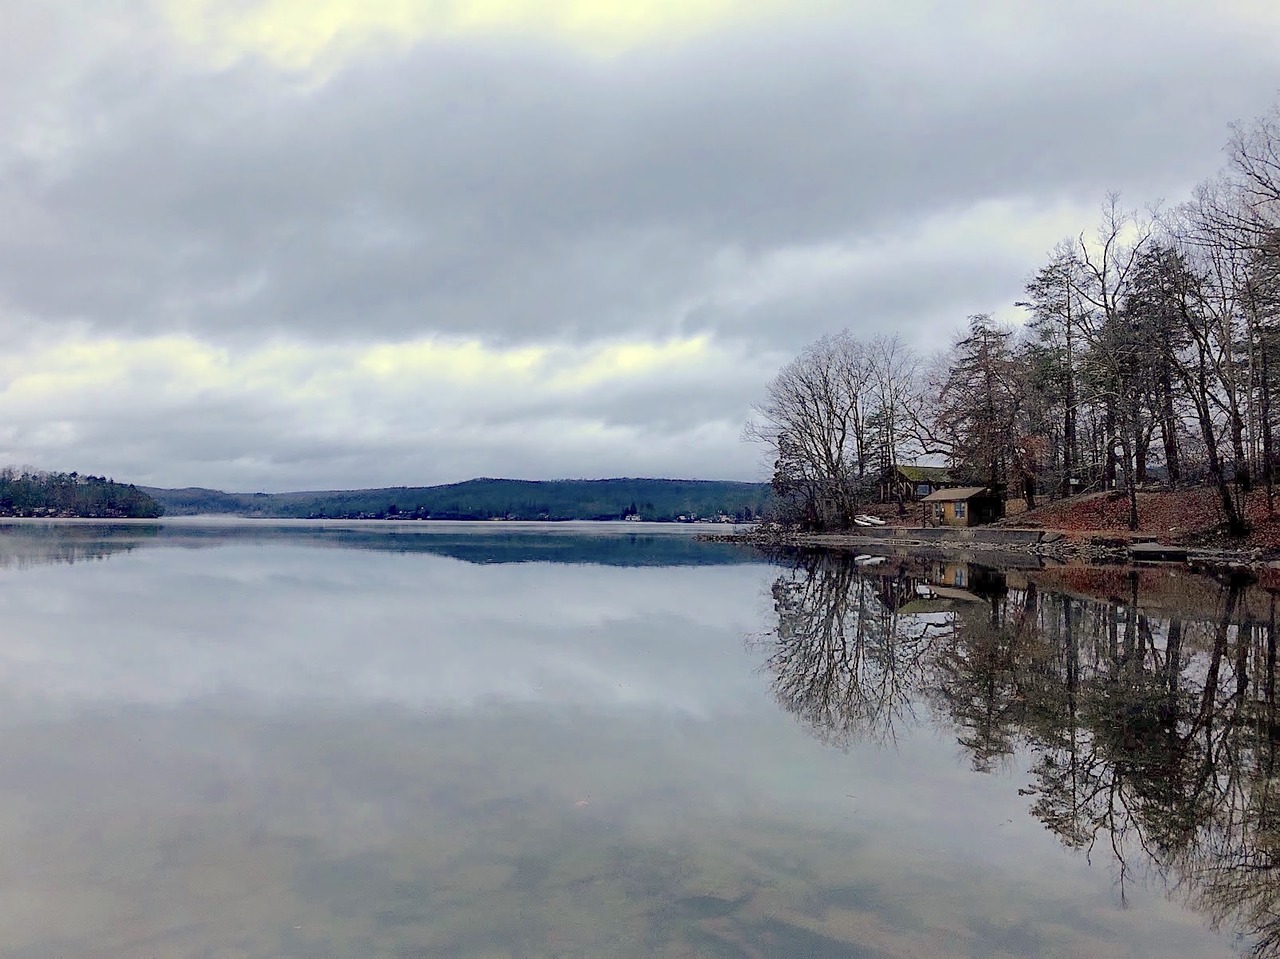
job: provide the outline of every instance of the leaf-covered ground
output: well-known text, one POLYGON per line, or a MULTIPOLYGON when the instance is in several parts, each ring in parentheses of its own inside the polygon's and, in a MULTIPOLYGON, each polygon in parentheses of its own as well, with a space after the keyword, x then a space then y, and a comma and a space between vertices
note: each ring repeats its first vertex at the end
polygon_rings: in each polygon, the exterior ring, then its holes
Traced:
MULTIPOLYGON (((1226 537, 1224 514, 1216 489, 1203 487, 1190 489, 1141 491, 1138 495, 1139 533, 1159 536, 1162 541, 1202 545, 1217 544, 1280 550, 1280 490, 1276 498, 1277 515, 1268 513, 1265 490, 1255 490, 1247 497, 1246 512, 1252 530, 1243 540, 1226 537)), ((1001 525, 1034 527, 1074 534, 1113 534, 1121 538, 1129 535, 1129 503, 1122 492, 1106 492, 1079 496, 1039 506, 1034 510, 1007 517, 1001 525)))
MULTIPOLYGON (((1280 550, 1280 488, 1275 493, 1275 516, 1268 513, 1265 490, 1256 489, 1247 497, 1246 512, 1251 528, 1250 534, 1241 541, 1226 536, 1225 516, 1216 490, 1208 486, 1174 490, 1145 490, 1138 493, 1139 534, 1145 537, 1157 536, 1161 541, 1201 546, 1220 545, 1224 547, 1280 550)), ((1128 528, 1129 506, 1124 492, 1101 492, 1043 503, 1034 510, 1026 511, 1020 499, 1008 502, 1006 518, 997 525, 1008 527, 1028 527, 1062 532, 1071 536, 1105 536, 1123 539, 1133 535, 1128 528)), ((889 526, 915 527, 925 524, 924 506, 917 502, 905 504, 901 514, 896 504, 868 504, 860 508, 863 513, 884 518, 889 526)))

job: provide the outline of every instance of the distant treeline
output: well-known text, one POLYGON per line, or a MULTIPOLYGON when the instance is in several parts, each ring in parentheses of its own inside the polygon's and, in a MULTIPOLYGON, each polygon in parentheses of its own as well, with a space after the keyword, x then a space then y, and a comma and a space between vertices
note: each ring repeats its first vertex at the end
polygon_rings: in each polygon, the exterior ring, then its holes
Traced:
POLYGON ((153 518, 162 515, 164 510, 156 500, 135 486, 117 483, 105 477, 70 473, 52 473, 0 468, 0 516, 36 517, 41 516, 103 518, 153 518))
POLYGON ((239 494, 198 488, 145 490, 171 515, 222 514, 286 518, 486 520, 618 520, 633 516, 645 521, 750 520, 757 518, 769 503, 772 494, 766 484, 741 482, 627 478, 598 480, 530 481, 486 478, 433 487, 399 487, 361 490, 239 494))

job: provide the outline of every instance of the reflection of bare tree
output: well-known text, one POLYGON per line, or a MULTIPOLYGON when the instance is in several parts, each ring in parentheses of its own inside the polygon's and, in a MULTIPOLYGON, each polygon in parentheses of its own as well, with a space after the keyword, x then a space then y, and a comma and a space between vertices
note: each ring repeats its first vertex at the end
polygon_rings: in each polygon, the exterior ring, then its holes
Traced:
POLYGON ((1267 622, 1246 622, 1233 629, 1219 626, 1212 665, 1217 667, 1204 684, 1203 704, 1196 723, 1196 752, 1201 765, 1196 781, 1204 795, 1205 818, 1189 841, 1174 850, 1172 860, 1188 898, 1220 923, 1230 921, 1255 940, 1254 956, 1280 955, 1280 797, 1277 793, 1277 745, 1280 741, 1280 729, 1277 725, 1275 600, 1271 597, 1267 622))
MULTIPOLYGON (((951 624, 952 628, 940 641, 933 657, 928 694, 958 726, 960 743, 970 751, 975 769, 986 772, 1014 750, 1015 730, 1026 717, 1027 696, 1016 664, 1033 655, 1029 648, 1038 638, 1028 621, 1028 608, 1022 601, 1010 601, 1007 595, 990 595, 986 603, 963 608, 951 624)), ((1033 611, 1036 593, 1034 587, 1025 591, 1026 602, 1033 611)))
POLYGON ((900 569, 872 574, 839 557, 825 554, 806 557, 773 584, 772 593, 779 625, 771 638, 767 667, 774 675, 774 691, 780 703, 804 721, 824 741, 845 745, 860 738, 891 739, 897 723, 912 717, 912 703, 918 696, 923 673, 923 658, 939 625, 926 617, 904 616, 899 611, 914 595, 913 581, 900 569))
POLYGON ((977 770, 988 770, 1020 751, 1028 758, 1030 810, 1068 846, 1092 855, 1104 848, 1117 869, 1121 897, 1136 871, 1153 874, 1218 924, 1234 927, 1250 939, 1255 957, 1280 957, 1280 714, 1278 710, 1275 598, 1238 577, 1216 586, 1203 580, 1186 583, 1200 597, 1217 595, 1218 607, 1179 608, 1164 595, 1156 605, 1144 604, 1137 573, 1118 573, 1104 600, 1037 585, 1035 574, 1002 580, 963 603, 930 607, 914 601, 928 577, 888 563, 869 572, 834 557, 807 557, 775 582, 772 593, 778 618, 768 660, 778 700, 824 739, 843 745, 860 738, 885 739, 925 701, 955 730, 977 770))
POLYGON ((1231 579, 1222 590, 1217 618, 1153 617, 1143 611, 1135 580, 1126 602, 1107 603, 1029 590, 1011 598, 986 623, 966 622, 967 633, 949 637, 957 652, 939 658, 940 679, 953 688, 938 693, 981 769, 994 753, 1025 745, 1031 756, 1033 812, 1070 847, 1092 852, 1101 838, 1117 865, 1121 896, 1132 871, 1139 866, 1160 875, 1218 923, 1231 923, 1252 939, 1254 956, 1280 956, 1280 803, 1276 802, 1275 762, 1280 731, 1275 721, 1275 624, 1242 620, 1240 609, 1245 583, 1231 579), (954 690, 981 689, 982 712, 954 690), (1003 736, 965 734, 997 728, 1003 736))

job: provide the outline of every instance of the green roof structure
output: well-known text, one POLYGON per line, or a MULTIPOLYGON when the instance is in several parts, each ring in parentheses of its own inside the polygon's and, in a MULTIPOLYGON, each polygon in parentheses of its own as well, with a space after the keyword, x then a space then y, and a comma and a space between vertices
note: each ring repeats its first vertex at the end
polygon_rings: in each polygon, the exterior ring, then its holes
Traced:
POLYGON ((952 482, 950 471, 947 467, 935 466, 902 465, 898 467, 899 473, 910 482, 917 483, 943 484, 952 482))

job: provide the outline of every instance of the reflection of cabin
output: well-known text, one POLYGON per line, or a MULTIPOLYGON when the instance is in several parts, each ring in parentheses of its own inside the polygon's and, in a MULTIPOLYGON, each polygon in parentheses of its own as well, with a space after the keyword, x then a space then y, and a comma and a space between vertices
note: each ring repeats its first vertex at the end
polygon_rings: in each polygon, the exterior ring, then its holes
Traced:
MULTIPOLYGON (((1008 589, 1008 578, 1015 574, 974 563, 948 559, 931 561, 901 560, 892 565, 859 568, 858 576, 872 579, 876 597, 885 610, 906 615, 955 611, 971 604, 984 602, 1004 596, 1008 589)), ((1020 580, 1021 588, 1027 587, 1024 575, 1020 580)))
POLYGON ((931 585, 942 586, 967 587, 972 579, 969 564, 962 562, 955 562, 939 561, 932 564, 929 571, 927 582, 931 585))
POLYGON ((954 592, 968 590, 967 595, 975 599, 1003 595, 1008 589, 1006 572, 974 563, 946 560, 939 560, 930 565, 926 580, 927 587, 936 591, 952 587, 954 592))
POLYGON ((1003 499, 986 486, 943 489, 925 496, 921 500, 927 510, 925 522, 932 525, 956 527, 970 527, 992 522, 1003 516, 1003 499))
POLYGON ((881 492, 884 501, 913 501, 929 495, 939 490, 956 485, 949 469, 941 466, 920 466, 913 465, 898 467, 884 476, 881 492))

